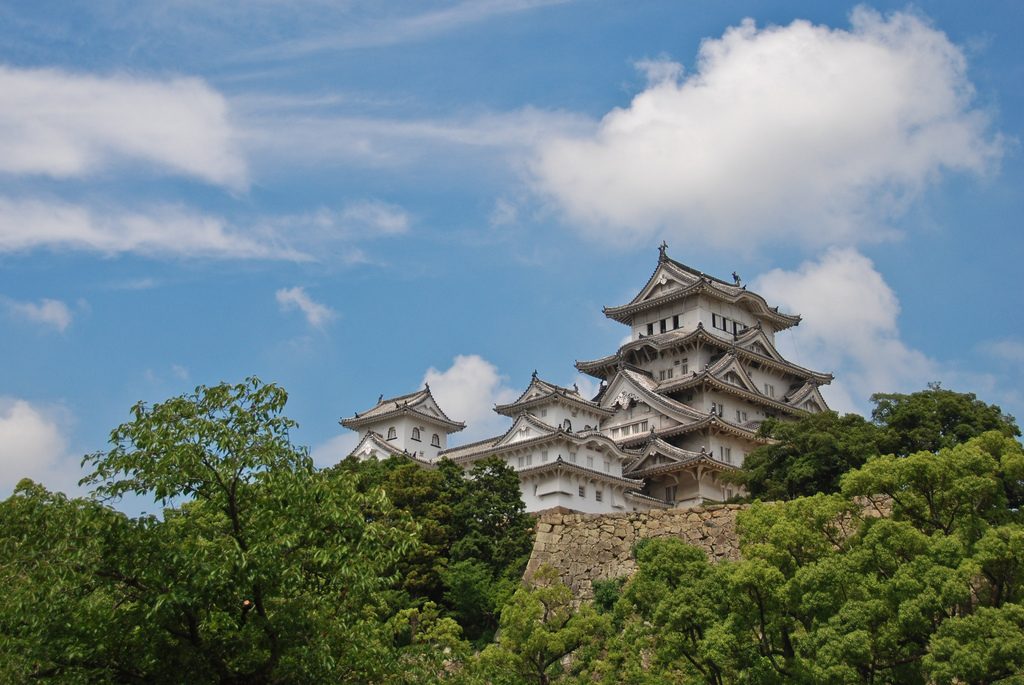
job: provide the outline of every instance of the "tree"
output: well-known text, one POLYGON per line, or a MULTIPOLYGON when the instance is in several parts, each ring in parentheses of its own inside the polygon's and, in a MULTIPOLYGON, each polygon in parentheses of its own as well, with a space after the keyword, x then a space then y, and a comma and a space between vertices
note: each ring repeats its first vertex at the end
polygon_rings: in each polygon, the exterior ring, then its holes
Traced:
POLYGON ((872 421, 884 430, 880 453, 903 456, 922 451, 933 452, 962 443, 987 431, 997 431, 1009 437, 1021 436, 1021 432, 1013 417, 1003 413, 1000 407, 983 402, 972 393, 961 393, 941 388, 938 383, 933 383, 925 390, 910 394, 882 393, 872 395, 871 400, 875 406, 871 413, 872 421))
POLYGON ((839 415, 834 412, 823 412, 805 416, 793 421, 766 420, 758 432, 773 442, 754 449, 744 460, 743 469, 738 472, 736 480, 745 487, 752 497, 770 500, 786 499, 839 491, 839 478, 849 470, 863 465, 869 457, 877 454, 880 432, 876 426, 856 414, 839 415))
MULTIPOLYGON (((731 476, 733 481, 744 486, 752 497, 768 500, 789 499, 821 493, 839 492, 841 475, 865 464, 869 458, 881 454, 892 454, 902 458, 921 451, 933 452, 963 443, 988 431, 996 431, 1007 437, 1021 436, 1014 418, 1003 413, 999 407, 982 402, 973 394, 952 392, 934 384, 926 390, 910 394, 874 394, 871 399, 875 406, 869 421, 856 414, 839 415, 834 412, 822 412, 784 421, 769 419, 762 424, 760 434, 771 442, 752 451, 746 458, 742 469, 731 476)), ((1015 507, 1024 504, 1024 482, 1019 478, 1016 484, 1007 480, 1008 494, 1015 507)))
POLYGON ((533 520, 526 514, 516 473, 502 460, 491 458, 476 462, 464 477, 460 467, 445 459, 439 469, 446 484, 447 495, 452 501, 454 540, 450 551, 449 564, 443 578, 446 589, 445 598, 469 638, 480 643, 489 641, 497 627, 502 608, 512 596, 518 586, 532 549, 533 537, 533 520))
POLYGON ((502 610, 499 637, 496 643, 488 646, 470 670, 482 675, 485 682, 493 683, 549 685, 562 671, 562 662, 583 648, 600 643, 610 630, 610 617, 597 614, 589 604, 574 608, 572 591, 558 580, 557 570, 545 565, 537 570, 530 582, 517 590, 511 600, 502 610))
POLYGON ((442 459, 435 469, 425 469, 397 455, 381 461, 348 459, 333 470, 352 474, 361 490, 382 489, 397 510, 407 514, 417 537, 414 547, 397 564, 395 570, 399 591, 392 603, 397 607, 418 606, 427 601, 434 602, 456 618, 468 637, 479 643, 488 642, 497 626, 501 610, 518 586, 532 549, 533 521, 526 513, 515 472, 502 460, 487 459, 477 462, 468 472, 450 460, 442 459))
POLYGON ((1024 595, 1024 531, 1018 512, 1008 507, 1006 480, 1018 481, 1024 452, 1016 441, 995 430, 935 453, 919 452, 906 457, 876 456, 841 478, 842 493, 754 505, 737 519, 742 556, 739 561, 710 563, 704 552, 673 539, 655 539, 637 546, 638 570, 613 608, 622 632, 606 642, 605 654, 587 667, 601 682, 798 683, 956 683, 1024 682, 1024 640, 1020 638, 1024 595), (648 669, 641 674, 636 665, 646 658, 648 669), (629 632, 634 651, 629 653, 625 633, 629 632))
POLYGON ((412 543, 404 515, 391 507, 381 490, 359 493, 351 476, 316 471, 305 450, 293 447, 288 434, 294 423, 281 414, 287 397, 281 388, 250 379, 239 385, 221 384, 151 406, 140 403, 133 408, 134 419, 111 432, 111 450, 90 455, 84 460, 93 470, 84 482, 94 485, 97 498, 115 498, 128 493, 153 496, 166 506, 162 517, 128 518, 95 500, 69 500, 26 482, 3 504, 0 519, 0 581, 17 600, 0 608, 0 653, 14 654, 0 670, 27 678, 77 681, 244 683, 382 680, 402 666, 401 619, 388 615, 377 594, 391 581, 386 574, 412 543))

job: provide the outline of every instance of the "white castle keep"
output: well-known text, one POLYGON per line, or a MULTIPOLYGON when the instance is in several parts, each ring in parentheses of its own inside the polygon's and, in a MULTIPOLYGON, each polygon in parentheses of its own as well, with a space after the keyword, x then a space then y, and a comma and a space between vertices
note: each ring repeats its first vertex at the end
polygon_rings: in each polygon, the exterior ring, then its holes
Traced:
POLYGON ((494 407, 495 412, 512 418, 512 426, 502 435, 449 449, 448 436, 466 426, 446 416, 427 387, 417 393, 381 399, 369 410, 341 420, 343 426, 360 432, 361 440, 351 454, 363 459, 401 455, 429 468, 445 457, 466 468, 491 455, 507 462, 517 473, 528 512, 560 506, 583 512, 642 511, 726 500, 739 492, 720 476, 742 465, 745 455, 764 441, 756 432, 765 417, 794 417, 828 409, 818 387, 831 382, 832 375, 803 368, 785 360, 774 347, 775 333, 797 325, 801 317, 782 313, 740 283, 721 281, 669 258, 663 242, 654 274, 628 304, 603 308, 606 316, 630 327, 630 339, 611 356, 576 363, 577 370, 601 380, 601 390, 590 400, 574 388, 561 387, 534 376, 522 395, 512 403, 494 407))

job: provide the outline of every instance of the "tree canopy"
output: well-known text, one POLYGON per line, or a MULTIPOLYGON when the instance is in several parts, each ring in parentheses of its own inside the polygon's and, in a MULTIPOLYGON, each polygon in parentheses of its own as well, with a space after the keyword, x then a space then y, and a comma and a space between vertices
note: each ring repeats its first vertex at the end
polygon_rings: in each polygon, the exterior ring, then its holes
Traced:
POLYGON ((849 470, 860 467, 872 456, 890 454, 902 457, 922 451, 933 452, 965 442, 988 431, 996 431, 1008 437, 1020 436, 1020 431, 1013 417, 1004 414, 998 406, 987 404, 970 393, 958 393, 933 384, 925 390, 909 394, 876 394, 871 397, 874 406, 870 421, 856 414, 839 415, 833 411, 812 414, 793 420, 768 419, 761 425, 760 434, 771 441, 747 454, 742 470, 733 479, 746 488, 751 497, 772 500, 839 491, 841 476, 849 470))
POLYGON ((354 478, 342 473, 317 471, 305 451, 290 444, 289 431, 295 424, 281 414, 287 396, 281 388, 251 379, 242 384, 210 387, 151 406, 137 404, 131 420, 111 432, 111 449, 85 458, 92 471, 85 481, 95 486, 96 499, 69 499, 25 480, 0 507, 0 582, 9 594, 0 611, 0 672, 9 683, 45 678, 61 682, 134 682, 247 683, 380 681, 409 668, 409 660, 439 660, 435 651, 400 649, 414 617, 422 635, 442 637, 459 631, 425 607, 421 615, 389 613, 381 598, 397 562, 415 544, 406 514, 394 508, 379 488, 358 492, 354 478), (102 502, 127 493, 151 495, 167 505, 162 516, 127 517, 102 502))

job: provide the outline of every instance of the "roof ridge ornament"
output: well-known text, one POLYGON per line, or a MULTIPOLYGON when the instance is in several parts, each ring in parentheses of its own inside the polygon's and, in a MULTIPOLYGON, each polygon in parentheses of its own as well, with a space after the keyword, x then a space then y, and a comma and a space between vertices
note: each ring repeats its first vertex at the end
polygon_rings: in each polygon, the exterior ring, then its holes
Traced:
POLYGON ((663 240, 659 247, 659 261, 667 261, 667 247, 668 247, 667 243, 663 240))

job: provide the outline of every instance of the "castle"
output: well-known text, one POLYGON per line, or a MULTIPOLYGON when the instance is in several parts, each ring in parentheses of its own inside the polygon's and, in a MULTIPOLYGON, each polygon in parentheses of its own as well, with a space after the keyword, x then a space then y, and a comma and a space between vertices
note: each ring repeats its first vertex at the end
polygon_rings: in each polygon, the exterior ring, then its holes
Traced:
POLYGON ((610 356, 576 363, 576 369, 601 381, 600 390, 594 398, 584 398, 576 388, 559 387, 535 375, 517 400, 493 408, 513 421, 504 434, 469 444, 448 448, 448 437, 466 426, 446 416, 428 387, 407 395, 379 400, 371 409, 340 421, 344 427, 360 432, 360 441, 351 454, 362 459, 401 455, 429 468, 445 457, 468 469, 478 460, 493 456, 503 459, 517 472, 528 512, 560 507, 587 513, 648 510, 722 501, 740 493, 720 476, 741 466, 746 454, 765 440, 756 431, 767 417, 795 417, 828 409, 818 387, 833 380, 830 374, 808 370, 785 360, 775 348, 775 334, 798 324, 799 316, 781 313, 743 285, 734 273, 733 284, 707 275, 670 258, 663 242, 655 270, 639 293, 627 304, 604 308, 604 315, 631 328, 629 340, 610 356))

